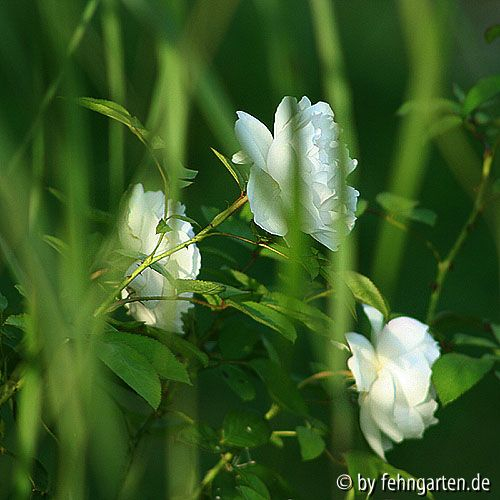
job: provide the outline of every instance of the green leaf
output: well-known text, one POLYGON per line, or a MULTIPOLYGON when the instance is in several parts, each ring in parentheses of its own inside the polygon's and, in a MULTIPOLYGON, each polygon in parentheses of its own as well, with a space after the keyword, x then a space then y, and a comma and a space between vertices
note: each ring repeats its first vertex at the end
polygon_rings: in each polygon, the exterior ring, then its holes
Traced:
POLYGON ((417 208, 418 202, 414 200, 411 200, 389 192, 383 192, 376 195, 376 200, 384 210, 395 216, 400 216, 404 218, 427 224, 431 226, 435 224, 437 216, 433 211, 423 208, 417 208))
POLYGON ((325 443, 322 437, 318 431, 312 428, 301 426, 297 426, 296 430, 302 458, 303 461, 313 460, 322 454, 325 449, 325 443))
POLYGON ((484 36, 487 43, 491 44, 495 39, 500 37, 500 24, 497 24, 490 27, 485 31, 484 36))
POLYGON ((500 344, 500 325, 494 324, 492 323, 490 326, 493 334, 495 337, 498 343, 500 344))
POLYGON ((500 91, 500 75, 496 75, 488 77, 482 79, 468 91, 462 106, 462 112, 464 116, 467 116, 484 103, 496 96, 500 91))
POLYGON ((4 324, 12 326, 24 331, 25 330, 26 330, 28 318, 28 314, 24 313, 20 313, 22 314, 13 315, 9 316, 5 321, 4 324))
POLYGON ((293 297, 287 296, 278 292, 273 292, 264 296, 260 303, 278 311, 286 316, 301 322, 309 329, 313 332, 326 337, 331 337, 333 322, 327 315, 315 307, 293 297))
POLYGON ((259 340, 259 334, 254 330, 243 328, 239 325, 236 327, 229 327, 223 330, 219 336, 218 344, 224 359, 234 359, 236 360, 244 358, 251 354, 255 345, 259 340))
POLYGON ((133 348, 121 343, 112 343, 100 342, 97 351, 97 356, 119 377, 150 404, 156 410, 161 402, 161 385, 160 380, 156 371, 146 358, 133 348))
POLYGON ((191 424, 183 428, 176 436, 182 442, 195 446, 212 453, 220 453, 221 449, 218 433, 211 427, 204 423, 200 423, 196 424, 191 424))
POLYGON ((204 367, 208 366, 209 359, 207 355, 190 342, 182 337, 177 333, 169 332, 153 327, 148 326, 146 329, 148 335, 154 338, 166 346, 175 353, 191 361, 196 361, 204 367))
POLYGON ((239 303, 232 300, 227 300, 227 304, 232 307, 249 316, 256 321, 276 331, 288 340, 294 342, 296 338, 296 331, 294 325, 282 314, 264 304, 256 302, 250 301, 239 303))
POLYGON ((267 487, 263 481, 257 476, 255 474, 249 473, 246 471, 242 471, 239 475, 239 485, 237 489, 242 495, 245 500, 270 500, 271 498, 269 491, 267 487))
POLYGON ((233 446, 244 448, 250 448, 259 446, 268 442, 271 434, 271 430, 268 423, 258 413, 248 410, 233 410, 226 414, 223 424, 223 436, 222 443, 233 446))
POLYGON ((305 402, 296 385, 291 379, 288 373, 282 367, 270 360, 262 358, 263 359, 255 359, 249 362, 249 364, 255 372, 263 381, 272 399, 279 405, 285 409, 295 414, 302 416, 306 416, 308 412, 305 402))
POLYGON ((428 139, 432 139, 448 132, 453 129, 461 126, 463 122, 462 117, 455 115, 446 115, 433 122, 429 127, 426 135, 428 139))
POLYGON ((260 294, 264 294, 268 293, 267 288, 255 279, 240 271, 232 269, 227 270, 231 276, 238 282, 243 285, 243 289, 255 292, 260 294))
POLYGON ((453 340, 454 345, 462 346, 462 345, 479 347, 488 348, 498 348, 498 344, 486 338, 482 337, 465 334, 457 333, 459 334, 454 335, 453 340))
POLYGON ((225 285, 215 282, 210 281, 198 280, 179 279, 175 281, 175 287, 178 294, 189 292, 194 293, 209 295, 216 295, 225 291, 226 288, 225 285))
POLYGON ((167 220, 171 219, 175 219, 190 223, 190 224, 194 226, 201 227, 199 223, 197 221, 190 217, 184 215, 178 214, 173 214, 168 217, 167 220))
POLYGON ((434 364, 432 368, 432 380, 442 404, 446 405, 453 401, 471 388, 485 376, 490 371, 493 366, 493 360, 484 358, 474 358, 458 353, 448 353, 439 358, 434 364))
POLYGON ((408 216, 408 218, 414 221, 418 222, 423 223, 432 227, 435 225, 437 218, 437 214, 430 209, 422 208, 414 208, 408 216))
POLYGON ((50 235, 43 235, 42 239, 46 243, 51 247, 58 253, 61 255, 63 255, 68 251, 68 247, 67 243, 60 239, 54 236, 50 235))
POLYGON ((234 179, 242 192, 246 190, 246 182, 248 181, 248 177, 245 170, 238 165, 232 163, 223 155, 213 148, 211 148, 212 151, 226 168, 234 179))
POLYGON ((106 331, 101 339, 108 344, 120 343, 134 349, 143 356, 144 356, 162 378, 181 382, 191 384, 191 382, 186 368, 165 345, 154 339, 141 335, 122 332, 106 331))
MULTIPOLYGON (((398 475, 403 478, 408 479, 415 479, 414 476, 403 470, 395 468, 374 454, 363 451, 353 450, 344 454, 348 469, 348 473, 353 480, 355 495, 354 499, 367 499, 367 491, 359 491, 357 477, 375 480, 385 472, 392 478, 397 479, 398 475)), ((429 491, 426 496, 431 500, 435 497, 429 491)))
POLYGON ((255 389, 250 379, 243 369, 234 365, 226 364, 218 368, 219 373, 228 386, 232 389, 234 393, 240 397, 244 401, 249 401, 254 399, 256 394, 255 389))
POLYGON ((436 98, 434 99, 430 99, 423 101, 418 101, 414 100, 405 102, 397 111, 397 115, 402 116, 415 112, 419 112, 428 115, 456 113, 460 113, 460 106, 454 101, 443 98, 436 98))
POLYGON ((378 289, 369 278, 357 272, 352 271, 345 274, 345 282, 353 295, 358 302, 374 307, 382 313, 386 319, 389 317, 389 308, 386 301, 378 289))
POLYGON ((377 194, 376 201, 387 211, 393 213, 405 213, 409 212, 418 205, 417 201, 408 199, 398 195, 388 192, 384 192, 377 194))
POLYGON ((117 121, 125 125, 130 128, 134 127, 133 118, 131 114, 122 106, 112 101, 86 97, 82 97, 78 99, 78 103, 82 106, 86 108, 101 114, 117 121))
POLYGON ((168 232, 172 231, 172 227, 169 225, 167 223, 164 219, 161 219, 158 223, 156 227, 156 234, 164 234, 168 232))
POLYGON ((361 199, 361 197, 358 201, 355 214, 358 218, 363 215, 368 207, 369 204, 367 200, 365 199, 361 199))
POLYGON ((1 313, 6 310, 8 306, 8 302, 6 297, 2 294, 0 292, 0 313, 1 313))

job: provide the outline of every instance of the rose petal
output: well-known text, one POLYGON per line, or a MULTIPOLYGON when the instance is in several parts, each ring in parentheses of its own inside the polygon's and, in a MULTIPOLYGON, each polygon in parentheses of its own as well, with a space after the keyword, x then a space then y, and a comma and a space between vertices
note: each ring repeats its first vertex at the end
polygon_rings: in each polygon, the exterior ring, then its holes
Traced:
POLYGON ((345 336, 353 356, 347 362, 349 368, 353 374, 359 392, 368 391, 377 377, 376 368, 376 356, 372 345, 366 337, 357 333, 347 333, 345 336))
POLYGON ((235 125, 235 132, 239 142, 243 150, 259 168, 265 169, 268 152, 272 142, 273 138, 270 132, 264 124, 254 117, 247 113, 238 110, 238 119, 235 125))
POLYGON ((360 396, 359 404, 360 406, 360 426, 366 440, 374 452, 384 460, 386 460, 385 453, 386 447, 384 446, 384 442, 387 447, 387 438, 384 440, 382 434, 371 414, 370 408, 364 400, 366 397, 360 396))
POLYGON ((275 235, 284 236, 287 232, 287 224, 284 216, 285 212, 285 208, 281 196, 281 190, 277 182, 268 174, 256 165, 252 165, 250 173, 250 176, 247 188, 247 193, 251 210, 254 216, 255 223, 268 232, 275 235))
POLYGON ((384 315, 380 311, 373 307, 364 303, 362 306, 364 314, 365 314, 369 321, 372 329, 372 334, 375 336, 383 329, 384 325, 384 315))

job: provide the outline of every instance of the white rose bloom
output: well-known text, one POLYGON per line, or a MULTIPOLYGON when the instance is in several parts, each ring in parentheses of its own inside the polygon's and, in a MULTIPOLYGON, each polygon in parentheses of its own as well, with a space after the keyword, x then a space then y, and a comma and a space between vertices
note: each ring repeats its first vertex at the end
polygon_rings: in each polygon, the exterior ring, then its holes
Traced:
MULTIPOLYGON (((165 198, 163 192, 144 191, 142 184, 137 184, 133 189, 127 208, 125 218, 120 227, 119 236, 123 247, 128 250, 148 255, 154 250, 160 235, 156 234, 156 228, 160 220, 165 217, 165 198)), ((158 301, 133 302, 126 305, 131 315, 139 321, 170 331, 182 333, 181 315, 194 305, 186 301, 164 300, 158 301)), ((133 280, 122 294, 123 298, 134 296, 173 296, 177 293, 169 280, 151 268, 147 268, 133 280)), ((201 266, 201 256, 197 246, 193 244, 158 262, 174 279, 196 279, 201 266)), ((161 253, 193 237, 194 233, 191 223, 174 218, 169 218, 167 223, 173 230, 166 233, 156 253, 161 253)), ((185 215, 185 205, 169 200, 166 218, 175 215, 185 215)), ((129 276, 140 263, 136 262, 126 271, 129 276)), ((192 297, 191 293, 184 293, 183 296, 192 297)))
POLYGON ((398 443, 407 438, 422 438, 425 428, 438 422, 434 415, 438 405, 434 399, 435 393, 431 383, 431 367, 440 355, 438 344, 429 333, 428 326, 410 317, 399 317, 390 321, 384 326, 382 313, 372 307, 364 305, 364 310, 371 324, 374 345, 365 337, 357 333, 345 334, 352 353, 347 363, 354 376, 359 393, 360 415, 360 426, 367 441, 373 450, 385 460, 385 451, 392 449, 392 442, 398 443))
POLYGON ((307 97, 303 97, 298 104, 295 98, 285 96, 275 112, 274 137, 266 126, 249 114, 240 111, 235 126, 236 135, 243 149, 231 158, 234 163, 252 163, 247 191, 255 223, 270 233, 284 237, 288 233, 287 217, 293 204, 293 164, 299 165, 299 175, 302 231, 310 235, 331 250, 336 250, 344 237, 351 231, 354 225, 358 191, 349 186, 342 185, 342 179, 340 162, 343 155, 346 161, 346 176, 356 168, 357 161, 349 158, 346 146, 339 141, 339 126, 335 123, 333 111, 327 103, 319 102, 313 105, 307 97), (339 200, 343 189, 343 203, 339 200))

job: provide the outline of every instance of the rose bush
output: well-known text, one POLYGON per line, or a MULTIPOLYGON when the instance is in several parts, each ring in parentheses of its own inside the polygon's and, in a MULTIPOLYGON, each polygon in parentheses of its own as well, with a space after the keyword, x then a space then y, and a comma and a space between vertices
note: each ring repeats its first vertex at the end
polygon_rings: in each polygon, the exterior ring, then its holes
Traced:
POLYGON ((355 215, 358 193, 354 188, 345 185, 345 177, 356 168, 357 161, 350 158, 346 146, 339 140, 339 127, 335 121, 333 111, 327 103, 319 102, 313 105, 306 96, 298 102, 295 98, 285 96, 275 112, 274 137, 263 123, 247 113, 239 111, 234 130, 243 150, 233 156, 233 163, 250 163, 251 167, 247 192, 255 223, 271 234, 286 236, 289 229, 287 218, 292 212, 294 197, 294 165, 298 166, 298 182, 300 206, 301 230, 332 250, 336 250, 344 237, 352 230, 356 219, 355 215), (341 172, 342 162, 345 166, 345 176, 341 172))
MULTIPOLYGON (((163 218, 168 221, 169 230, 163 237, 155 252, 161 253, 187 240, 194 236, 192 225, 188 222, 175 218, 176 215, 185 216, 185 206, 179 202, 168 201, 168 208, 165 214, 165 194, 160 191, 144 191, 142 184, 136 184, 133 189, 119 233, 121 243, 126 250, 146 255, 151 254, 157 246, 160 236, 156 231, 158 224, 163 218)), ((130 283, 126 290, 122 290, 122 297, 127 298, 131 296, 146 297, 164 296, 174 298, 176 294, 174 279, 195 279, 200 271, 201 263, 201 255, 196 245, 191 245, 158 262, 172 279, 168 279, 151 268, 147 268, 130 283)), ((181 315, 189 310, 194 305, 187 301, 177 300, 146 300, 142 302, 132 302, 126 305, 131 315, 138 321, 174 332, 182 332, 181 315)), ((131 265, 126 274, 130 275, 139 264, 139 260, 131 265)), ((183 293, 181 297, 192 297, 191 293, 183 293)))
POLYGON ((398 443, 407 438, 422 438, 425 428, 438 422, 433 413, 437 408, 434 391, 431 382, 431 367, 440 355, 438 344, 429 334, 428 326, 410 317, 399 317, 391 320, 384 326, 383 314, 372 307, 364 305, 364 310, 370 321, 372 328, 373 344, 365 337, 357 333, 347 333, 346 337, 353 356, 348 361, 348 365, 354 376, 359 393, 360 417, 360 426, 367 441, 373 450, 385 460, 385 451, 392 449, 392 441, 398 443))

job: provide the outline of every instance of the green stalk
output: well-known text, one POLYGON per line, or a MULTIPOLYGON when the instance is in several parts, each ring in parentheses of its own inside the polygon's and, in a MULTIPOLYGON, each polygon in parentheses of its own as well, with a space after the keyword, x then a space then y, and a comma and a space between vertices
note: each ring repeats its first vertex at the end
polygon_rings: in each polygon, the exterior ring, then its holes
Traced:
POLYGON ((475 224, 484 207, 486 192, 493 159, 493 151, 487 147, 484 154, 481 180, 475 201, 471 212, 467 220, 457 238, 446 257, 438 263, 437 273, 432 293, 431 293, 426 321, 429 325, 434 318, 437 306, 441 295, 444 282, 450 269, 465 241, 475 224))
MULTIPOLYGON (((116 0, 105 0, 102 18, 102 25, 106 62, 106 69, 110 95, 112 100, 123 105, 125 101, 125 81, 122 36, 120 26, 119 18, 117 14, 117 4, 116 0)), ((122 192, 124 184, 124 129, 120 124, 112 122, 109 125, 109 167, 110 199, 113 206, 117 204, 122 192)))
POLYGON ((107 311, 114 301, 116 296, 124 289, 142 272, 153 264, 189 246, 200 242, 209 235, 211 231, 221 224, 234 213, 242 207, 248 200, 247 194, 242 194, 232 205, 222 212, 215 216, 211 222, 191 239, 163 252, 157 255, 151 254, 127 277, 119 284, 118 288, 98 309, 94 315, 98 315, 107 311))

